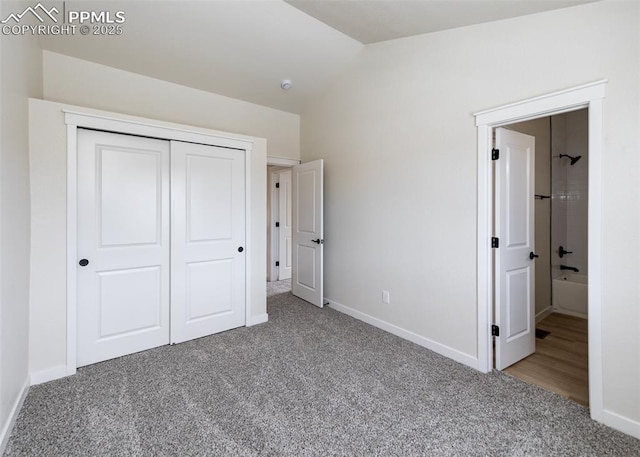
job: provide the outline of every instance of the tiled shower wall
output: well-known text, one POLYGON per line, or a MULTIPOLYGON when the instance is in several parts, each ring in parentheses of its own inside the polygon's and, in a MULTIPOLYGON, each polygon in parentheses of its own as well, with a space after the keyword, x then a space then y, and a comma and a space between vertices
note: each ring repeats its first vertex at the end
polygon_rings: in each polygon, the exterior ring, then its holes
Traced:
POLYGON ((588 270, 587 258, 588 196, 588 110, 582 110, 553 116, 551 123, 551 192, 552 196, 551 209, 552 228, 551 233, 551 273, 554 278, 561 274, 560 264, 578 268, 581 274, 587 274, 588 270), (559 158, 560 153, 572 156, 582 156, 573 166, 569 158, 559 158), (572 253, 560 258, 558 254, 560 245, 572 253))

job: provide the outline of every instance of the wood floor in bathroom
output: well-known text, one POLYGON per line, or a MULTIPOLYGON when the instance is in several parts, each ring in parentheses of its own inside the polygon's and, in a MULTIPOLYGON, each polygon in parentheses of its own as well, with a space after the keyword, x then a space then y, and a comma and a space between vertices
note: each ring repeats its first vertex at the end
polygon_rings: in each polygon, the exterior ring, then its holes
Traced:
POLYGON ((535 384, 569 398, 574 401, 588 407, 588 343, 587 320, 557 313, 553 313, 537 324, 536 328, 551 332, 545 339, 536 339, 536 352, 530 356, 504 370, 506 372, 527 382, 535 384))

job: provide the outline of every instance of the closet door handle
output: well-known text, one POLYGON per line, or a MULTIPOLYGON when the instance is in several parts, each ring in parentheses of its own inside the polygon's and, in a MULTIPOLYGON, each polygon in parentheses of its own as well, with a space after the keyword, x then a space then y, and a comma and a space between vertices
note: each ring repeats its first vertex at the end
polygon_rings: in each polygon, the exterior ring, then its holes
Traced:
POLYGON ((82 259, 79 261, 79 265, 83 267, 88 265, 89 264, 89 260, 87 259, 82 259))
POLYGON ((244 248, 241 246, 242 247, 238 247, 238 252, 240 252, 240 253, 244 251, 244 248))
POLYGON ((537 258, 540 256, 534 253, 535 252, 530 252, 529 255, 529 259, 534 260, 532 259, 537 258))

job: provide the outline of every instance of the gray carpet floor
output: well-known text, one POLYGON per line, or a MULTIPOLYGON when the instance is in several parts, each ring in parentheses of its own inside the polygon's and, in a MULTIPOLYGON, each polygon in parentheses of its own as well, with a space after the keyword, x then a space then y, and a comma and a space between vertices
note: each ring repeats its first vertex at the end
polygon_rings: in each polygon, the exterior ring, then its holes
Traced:
POLYGON ((291 291, 291 279, 286 279, 286 280, 267 282, 267 295, 268 297, 279 294, 289 292, 291 291))
POLYGON ((5 456, 623 456, 640 456, 640 441, 591 421, 587 409, 560 396, 498 372, 483 374, 328 308, 321 310, 299 300, 288 293, 279 293, 268 298, 269 322, 258 326, 234 330, 174 346, 166 346, 82 368, 75 376, 36 386, 30 390, 6 450, 5 456))

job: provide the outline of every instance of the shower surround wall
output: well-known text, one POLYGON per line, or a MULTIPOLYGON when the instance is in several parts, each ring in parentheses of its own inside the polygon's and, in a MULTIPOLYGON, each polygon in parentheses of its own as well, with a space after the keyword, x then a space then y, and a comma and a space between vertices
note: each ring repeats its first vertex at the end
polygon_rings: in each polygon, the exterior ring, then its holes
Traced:
POLYGON ((588 109, 576 111, 553 116, 551 123, 551 193, 552 197, 551 210, 552 227, 551 232, 551 242, 552 250, 551 259, 552 277, 557 278, 566 271, 560 271, 560 264, 578 268, 581 275, 588 275, 587 251, 588 207, 588 109), (559 158, 560 154, 582 157, 574 165, 570 165, 571 161, 567 158, 559 158), (560 246, 573 253, 560 258, 559 253, 560 246))

